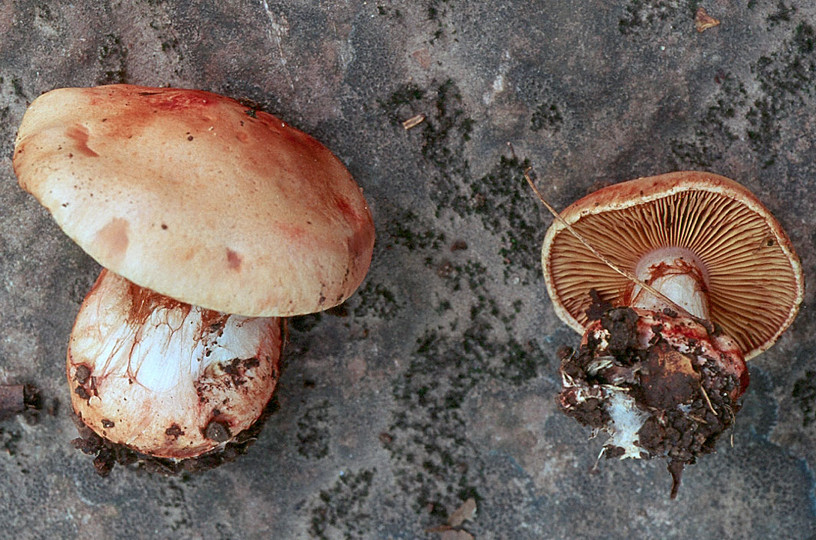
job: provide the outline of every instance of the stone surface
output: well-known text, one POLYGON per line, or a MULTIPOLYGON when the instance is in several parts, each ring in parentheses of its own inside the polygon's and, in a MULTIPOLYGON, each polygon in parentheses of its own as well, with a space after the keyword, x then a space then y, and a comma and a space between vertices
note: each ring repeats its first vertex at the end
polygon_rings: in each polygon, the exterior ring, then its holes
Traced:
POLYGON ((808 538, 816 534, 813 467, 816 463, 816 322, 810 288, 798 319, 775 347, 750 363, 752 382, 730 444, 686 470, 678 499, 669 501, 670 478, 662 462, 603 461, 594 467, 602 443, 556 409, 558 349, 579 339, 553 315, 540 273, 539 246, 550 220, 521 177, 524 166, 534 165, 543 194, 558 208, 607 183, 684 168, 711 170, 742 182, 759 196, 785 226, 813 282, 816 234, 816 123, 816 7, 804 0, 765 2, 645 0, 495 3, 448 0, 341 2, 272 1, 222 2, 155 0, 124 2, 5 0, 0 9, 0 383, 33 383, 62 407, 31 425, 20 417, 0 423, 0 514, 6 536, 29 538, 435 538, 457 509, 473 497, 477 512, 458 527, 477 538, 700 538, 808 538), (115 82, 202 88, 249 101, 319 138, 344 161, 366 193, 379 232, 370 276, 340 311, 293 320, 276 412, 244 457, 210 472, 171 478, 119 466, 105 479, 96 476, 90 458, 73 449, 63 357, 74 315, 100 269, 60 231, 41 207, 17 187, 10 160, 15 131, 28 102, 51 88, 115 82), (694 14, 701 4, 721 25, 696 32, 694 14), (426 120, 407 131, 401 123, 421 113, 426 120))

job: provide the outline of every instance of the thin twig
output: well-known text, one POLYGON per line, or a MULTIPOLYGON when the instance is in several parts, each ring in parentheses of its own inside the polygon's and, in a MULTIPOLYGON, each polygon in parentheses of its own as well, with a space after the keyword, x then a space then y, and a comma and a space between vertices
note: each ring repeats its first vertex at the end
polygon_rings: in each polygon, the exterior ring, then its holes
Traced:
POLYGON ((733 409, 731 407, 727 407, 727 411, 728 411, 731 417, 730 434, 730 444, 733 449, 734 446, 734 434, 736 419, 733 409))
POLYGON ((606 449, 605 445, 601 450, 596 459, 594 464, 590 470, 592 472, 596 472, 598 469, 599 463, 606 450, 606 449))
POLYGON ((530 174, 533 168, 529 167, 524 170, 524 177, 540 201, 560 224, 562 225, 598 259, 614 271, 653 295, 665 302, 675 310, 687 316, 693 317, 687 310, 672 300, 656 289, 639 279, 631 273, 619 267, 598 251, 561 216, 546 200, 536 186, 530 174))
POLYGON ((712 413, 716 416, 718 416, 718 414, 714 408, 704 388, 701 383, 700 388, 701 392, 707 403, 712 413))
POLYGON ((418 114, 402 122, 404 129, 407 130, 411 129, 423 122, 426 118, 424 114, 418 114))

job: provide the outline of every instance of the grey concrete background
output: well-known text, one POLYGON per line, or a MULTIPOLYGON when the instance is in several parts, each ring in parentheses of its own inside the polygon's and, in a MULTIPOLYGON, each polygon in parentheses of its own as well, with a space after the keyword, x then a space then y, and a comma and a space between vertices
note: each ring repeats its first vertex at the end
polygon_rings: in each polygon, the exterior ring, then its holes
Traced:
POLYGON ((756 193, 783 223, 802 259, 809 283, 814 283, 816 48, 816 7, 806 0, 610 0, 469 2, 463 0, 275 1, 138 0, 127 2, 0 0, 0 382, 33 382, 62 407, 33 426, 17 418, 0 424, 0 518, 4 538, 442 538, 432 531, 471 496, 477 513, 460 528, 477 538, 813 538, 816 449, 816 320, 810 288, 798 319, 775 347, 751 363, 752 383, 730 444, 686 471, 678 499, 669 501, 670 478, 662 462, 603 461, 592 471, 602 443, 556 410, 558 347, 578 340, 552 312, 540 274, 539 247, 550 218, 531 195, 521 175, 525 161, 536 168, 543 193, 558 208, 607 183, 679 169, 705 169, 738 179, 756 193), (15 131, 27 104, 47 89, 115 82, 199 88, 249 100, 319 138, 344 161, 366 192, 379 232, 370 276, 342 311, 292 320, 292 340, 274 414, 247 456, 200 475, 170 478, 119 467, 106 480, 95 475, 90 458, 74 450, 63 358, 72 320, 99 267, 58 230, 42 207, 17 187, 10 160, 15 131), (723 24, 698 34, 692 17, 700 4, 723 24), (400 122, 421 113, 426 121, 407 131, 400 122))

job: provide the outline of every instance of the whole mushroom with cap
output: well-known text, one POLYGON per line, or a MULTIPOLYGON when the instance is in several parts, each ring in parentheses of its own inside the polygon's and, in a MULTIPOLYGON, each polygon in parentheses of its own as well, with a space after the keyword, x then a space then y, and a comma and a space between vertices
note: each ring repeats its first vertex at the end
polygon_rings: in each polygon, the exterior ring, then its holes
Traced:
POLYGON ((603 451, 607 457, 634 458, 666 457, 673 478, 672 497, 676 496, 683 467, 713 450, 718 436, 732 424, 749 380, 745 361, 768 349, 794 320, 803 297, 804 284, 801 266, 787 235, 769 211, 744 186, 724 177, 704 172, 677 172, 610 185, 570 205, 550 227, 543 242, 542 261, 546 284, 557 316, 583 336, 579 350, 565 352, 561 367, 563 386, 558 398, 561 408, 578 421, 610 436, 603 451), (578 237, 597 250, 594 255, 578 237))
POLYGON ((317 140, 270 115, 225 97, 204 91, 113 85, 91 88, 64 88, 45 93, 31 104, 18 131, 12 164, 21 186, 47 208, 63 231, 104 267, 80 309, 69 341, 66 370, 75 414, 102 439, 145 455, 177 461, 213 453, 235 440, 260 417, 276 388, 285 336, 284 318, 319 311, 341 304, 361 284, 370 264, 375 234, 371 215, 360 189, 342 163, 317 140))

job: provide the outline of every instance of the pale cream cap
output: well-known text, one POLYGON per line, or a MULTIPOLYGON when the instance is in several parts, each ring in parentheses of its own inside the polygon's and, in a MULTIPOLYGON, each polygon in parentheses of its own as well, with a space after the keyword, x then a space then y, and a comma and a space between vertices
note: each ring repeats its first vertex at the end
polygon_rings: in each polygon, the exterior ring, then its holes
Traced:
POLYGON ((343 302, 359 286, 369 268, 375 236, 372 217, 360 189, 341 162, 317 140, 268 114, 256 111, 231 99, 204 91, 114 85, 91 88, 65 88, 45 93, 31 104, 18 131, 13 162, 20 185, 32 194, 50 211, 62 229, 101 265, 139 285, 181 301, 209 309, 247 316, 290 316, 323 310, 343 302))

